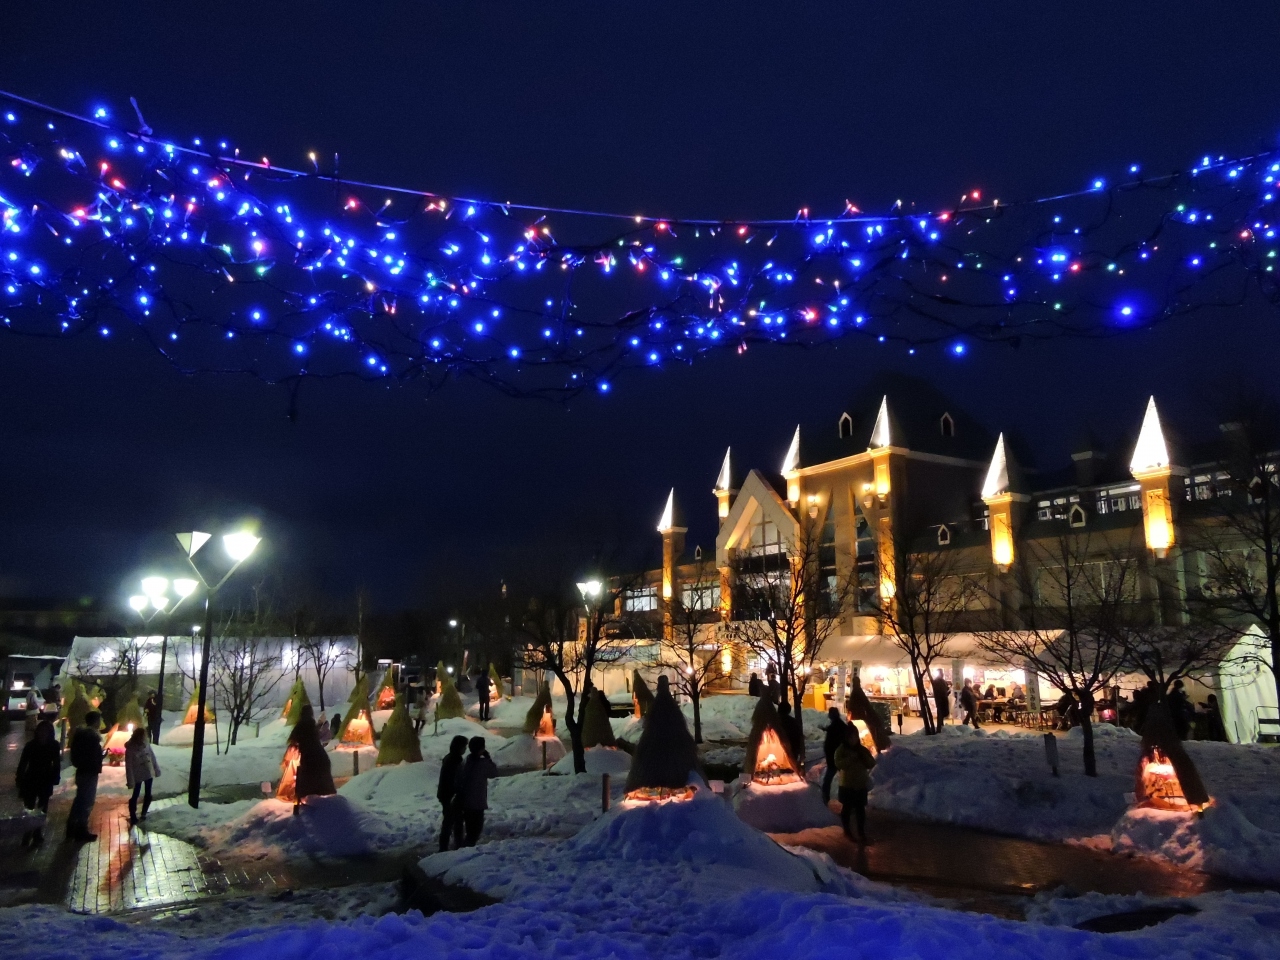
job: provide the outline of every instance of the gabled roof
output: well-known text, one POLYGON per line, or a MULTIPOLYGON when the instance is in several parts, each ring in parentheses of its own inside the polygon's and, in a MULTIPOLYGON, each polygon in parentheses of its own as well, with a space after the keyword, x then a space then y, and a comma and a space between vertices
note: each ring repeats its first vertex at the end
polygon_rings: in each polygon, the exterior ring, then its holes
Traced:
POLYGON ((878 424, 888 431, 891 446, 984 463, 988 462, 996 439, 994 434, 931 384, 917 378, 895 373, 882 373, 870 379, 843 410, 830 411, 820 420, 807 420, 801 425, 800 464, 805 467, 867 452, 878 424), (949 416, 953 431, 947 434, 942 427, 944 414, 949 416))

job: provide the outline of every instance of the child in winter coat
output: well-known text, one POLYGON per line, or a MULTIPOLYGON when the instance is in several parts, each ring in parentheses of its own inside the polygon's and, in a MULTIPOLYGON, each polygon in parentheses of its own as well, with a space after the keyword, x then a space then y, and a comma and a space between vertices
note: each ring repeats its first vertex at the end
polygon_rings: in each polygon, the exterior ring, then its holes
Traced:
MULTIPOLYGON (((54 787, 60 780, 60 750, 52 722, 46 719, 36 725, 34 738, 25 745, 21 754, 16 773, 18 793, 26 810, 47 814, 48 802, 54 787)), ((22 846, 36 846, 44 841, 42 824, 25 833, 22 838, 22 846)))
POLYGON ((835 760, 840 779, 838 798, 841 804, 841 819, 845 834, 852 840, 854 836, 850 828, 851 816, 856 818, 858 843, 866 843, 865 821, 868 796, 871 783, 870 772, 877 762, 870 752, 860 741, 856 727, 850 726, 848 738, 836 749, 835 760))
POLYGON ((142 727, 136 727, 125 747, 125 763, 126 785, 133 790, 129 802, 129 822, 135 825, 140 819, 145 821, 152 798, 152 782, 161 772, 147 735, 147 731, 142 727), (137 806, 140 791, 144 796, 142 810, 139 817, 137 806))

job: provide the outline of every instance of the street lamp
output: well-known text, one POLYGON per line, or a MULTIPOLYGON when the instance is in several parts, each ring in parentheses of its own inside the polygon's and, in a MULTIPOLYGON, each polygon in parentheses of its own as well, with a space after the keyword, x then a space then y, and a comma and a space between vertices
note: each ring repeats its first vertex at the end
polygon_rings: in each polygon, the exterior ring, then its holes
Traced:
POLYGON ((188 804, 194 808, 198 808, 204 744, 208 678, 211 648, 213 605, 218 591, 253 552, 261 541, 258 537, 246 531, 228 533, 222 537, 225 553, 232 563, 213 584, 195 562, 196 555, 213 536, 207 532, 193 531, 176 535, 194 572, 205 587, 205 617, 191 761, 188 788, 188 804))
MULTIPOLYGON (((129 605, 142 619, 144 626, 148 625, 162 613, 167 614, 165 621, 166 628, 162 635, 162 644, 157 691, 157 697, 161 710, 163 710, 165 669, 167 657, 167 627, 172 616, 186 599, 194 592, 198 585, 197 581, 185 578, 173 578, 172 586, 177 598, 171 607, 167 592, 171 582, 167 577, 149 576, 141 580, 143 594, 129 597, 129 605), (149 607, 153 611, 149 614, 145 613, 149 607)), ((159 730, 158 724, 154 734, 158 740, 159 730)))

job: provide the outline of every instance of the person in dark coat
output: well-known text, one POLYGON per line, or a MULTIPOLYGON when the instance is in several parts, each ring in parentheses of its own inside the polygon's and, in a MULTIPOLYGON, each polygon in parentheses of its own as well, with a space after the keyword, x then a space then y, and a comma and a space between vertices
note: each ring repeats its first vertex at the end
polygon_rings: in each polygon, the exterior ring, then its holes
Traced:
POLYGON ((330 727, 331 739, 338 737, 341 729, 342 721, 342 715, 336 711, 330 723, 330 727))
POLYGON ((941 728, 950 715, 950 685, 943 676, 942 670, 938 669, 931 682, 937 728, 941 728))
POLYGON ((747 694, 754 699, 758 699, 764 696, 764 685, 758 676, 758 674, 753 672, 749 677, 747 694))
POLYGON ((769 697, 774 704, 779 704, 781 690, 779 682, 776 668, 773 663, 768 663, 766 670, 766 686, 769 697))
POLYGON ((799 772, 803 772, 806 756, 806 748, 800 721, 797 717, 792 716, 789 701, 784 700, 778 705, 779 720, 781 727, 787 732, 793 757, 800 768, 799 772))
POLYGON ((481 671, 476 679, 476 688, 478 696, 479 710, 479 718, 482 722, 490 720, 490 701, 491 681, 487 673, 481 671))
POLYGON ((978 712, 978 699, 970 681, 966 679, 960 695, 960 703, 965 712, 962 721, 962 726, 971 723, 974 729, 979 729, 978 712))
POLYGON ((484 738, 477 736, 469 741, 469 755, 460 770, 457 779, 457 802, 460 808, 465 832, 463 846, 470 847, 475 846, 483 829, 485 811, 487 807, 488 780, 497 777, 497 768, 487 752, 484 738))
POLYGON ((876 764, 876 760, 859 739, 855 727, 849 726, 847 739, 836 750, 835 758, 840 777, 838 798, 841 804, 841 820, 844 833, 851 840, 855 839, 850 820, 853 820, 857 830, 857 842, 865 845, 867 841, 865 826, 867 801, 871 784, 870 772, 876 764))
MULTIPOLYGON (((49 799, 54 788, 60 780, 60 749, 52 722, 46 719, 40 721, 36 726, 33 739, 26 743, 21 754, 16 773, 17 792, 27 810, 47 815, 49 799)), ((22 846, 36 846, 43 842, 43 824, 23 834, 22 846)))
POLYGON ((1185 741, 1189 736, 1194 709, 1185 690, 1184 682, 1180 679, 1175 681, 1167 699, 1167 707, 1178 738, 1185 741))
POLYGON ((468 742, 466 736, 458 735, 452 738, 448 754, 442 762, 438 781, 437 798, 442 807, 442 819, 440 831, 440 848, 441 852, 449 850, 449 838, 452 834, 455 849, 463 847, 463 821, 457 795, 458 778, 463 765, 468 742))
POLYGON ((1220 742, 1228 742, 1228 737, 1218 699, 1215 694, 1209 694, 1206 702, 1200 705, 1204 708, 1207 740, 1220 742))
POLYGON ((97 786, 103 763, 103 743, 99 732, 100 714, 96 711, 89 711, 85 717, 84 724, 73 733, 69 750, 71 764, 75 769, 76 793, 68 816, 67 838, 81 842, 93 842, 98 836, 88 830, 89 821, 96 798, 97 786))
POLYGON ((299 756, 295 782, 296 803, 301 803, 308 795, 332 795, 336 793, 336 788, 332 777, 330 759, 320 740, 313 709, 309 704, 301 708, 299 720, 289 735, 288 743, 297 747, 299 756))
POLYGON ((826 768, 821 788, 822 796, 824 804, 830 801, 831 788, 837 773, 835 754, 840 745, 844 743, 850 727, 841 716, 839 708, 831 707, 828 712, 829 724, 826 729, 824 740, 824 755, 826 763, 826 768))
POLYGON ((149 736, 152 744, 159 744, 162 713, 156 691, 151 691, 143 707, 144 715, 146 719, 149 736))

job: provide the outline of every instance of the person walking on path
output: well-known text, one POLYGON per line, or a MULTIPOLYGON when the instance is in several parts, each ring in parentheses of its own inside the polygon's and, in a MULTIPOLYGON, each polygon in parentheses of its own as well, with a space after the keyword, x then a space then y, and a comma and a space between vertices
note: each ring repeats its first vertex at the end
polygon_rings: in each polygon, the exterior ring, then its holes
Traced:
POLYGON ((151 743, 159 745, 162 711, 155 691, 151 691, 143 707, 151 743))
POLYGON ((855 820, 857 831, 857 843, 867 844, 865 827, 866 819, 866 808, 870 786, 870 772, 877 762, 870 751, 862 744, 856 733, 856 728, 849 727, 847 737, 836 750, 835 762, 839 771, 840 781, 838 796, 841 806, 841 821, 845 835, 851 840, 856 839, 850 828, 851 817, 855 820))
POLYGON ((96 799, 97 786, 103 763, 103 745, 99 732, 100 714, 96 711, 89 711, 85 717, 84 724, 76 730, 72 737, 69 751, 71 764, 75 769, 76 793, 68 816, 67 838, 81 842, 93 842, 98 836, 88 830, 89 819, 96 799))
POLYGON ((938 669, 932 681, 932 694, 934 702, 936 726, 940 730, 950 715, 950 684, 945 680, 942 670, 938 669))
MULTIPOLYGON (((52 722, 46 719, 36 725, 34 738, 26 743, 21 754, 16 773, 17 790, 25 809, 41 816, 47 816, 49 800, 55 785, 60 781, 60 767, 61 753, 52 722)), ((43 842, 43 823, 22 835, 22 846, 37 846, 43 842)))
POLYGON ((824 805, 830 801, 833 782, 838 772, 835 760, 836 751, 844 741, 848 732, 848 724, 843 720, 837 707, 831 707, 828 712, 829 721, 824 738, 824 752, 826 767, 822 783, 821 790, 824 805))
POLYGON ((960 696, 960 701, 964 714, 961 725, 971 724, 975 730, 980 728, 978 718, 978 700, 970 680, 965 680, 960 696))
POLYGON ((491 681, 487 673, 482 671, 477 677, 476 683, 479 705, 479 718, 482 722, 490 720, 490 701, 491 681))
POLYGON ((428 709, 428 699, 424 687, 419 686, 416 691, 415 698, 414 721, 414 730, 415 734, 419 734, 425 725, 428 709))
POLYGON ((160 768, 146 734, 141 728, 136 728, 125 746, 125 764, 126 786, 133 791, 128 803, 130 824, 135 824, 140 820, 145 820, 152 800, 152 789, 153 779, 161 774, 160 768), (140 792, 143 793, 143 803, 140 816, 137 807, 140 792))
POLYGON ((467 737, 460 735, 452 737, 448 754, 442 762, 438 783, 437 798, 442 807, 442 818, 440 830, 440 848, 441 852, 449 850, 449 837, 453 836, 455 849, 463 846, 463 820, 458 805, 457 788, 459 775, 464 762, 467 745, 467 737))
POLYGON ((475 846, 483 829, 485 811, 487 807, 488 780, 497 777, 497 768, 487 752, 484 738, 477 736, 468 741, 470 752, 458 775, 457 788, 457 799, 460 806, 465 834, 462 846, 469 847, 475 846))

